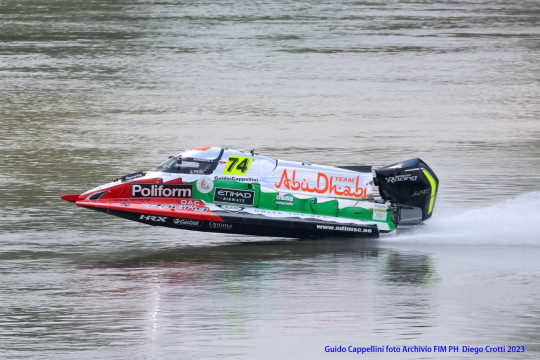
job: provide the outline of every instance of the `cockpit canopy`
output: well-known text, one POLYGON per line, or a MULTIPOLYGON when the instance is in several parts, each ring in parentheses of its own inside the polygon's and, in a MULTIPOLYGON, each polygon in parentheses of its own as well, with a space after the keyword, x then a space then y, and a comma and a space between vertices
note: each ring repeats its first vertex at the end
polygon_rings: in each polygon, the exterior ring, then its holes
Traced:
POLYGON ((220 158, 224 151, 222 148, 214 147, 204 147, 192 148, 181 153, 176 156, 172 156, 167 160, 149 171, 155 171, 172 173, 193 174, 211 174, 217 166, 220 158))

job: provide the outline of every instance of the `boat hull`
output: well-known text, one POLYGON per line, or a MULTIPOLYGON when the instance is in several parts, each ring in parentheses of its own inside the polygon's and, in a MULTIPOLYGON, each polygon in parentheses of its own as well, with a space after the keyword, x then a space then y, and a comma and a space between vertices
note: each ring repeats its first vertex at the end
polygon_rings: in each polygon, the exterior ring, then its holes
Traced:
POLYGON ((64 194, 61 198, 77 205, 145 224, 189 230, 237 234, 302 238, 317 237, 377 237, 381 234, 394 232, 398 224, 409 225, 419 224, 432 215, 439 180, 428 166, 418 158, 408 160, 375 170, 376 178, 370 166, 330 166, 272 159, 255 153, 208 146, 194 147, 170 158, 148 171, 129 174, 80 194, 64 194))
POLYGON ((202 205, 184 205, 189 199, 181 199, 165 201, 161 200, 155 201, 145 200, 120 199, 104 201, 94 200, 77 201, 76 205, 144 224, 196 231, 264 236, 272 236, 298 238, 353 237, 379 237, 379 231, 376 225, 368 223, 339 222, 329 217, 310 217, 300 214, 263 210, 258 213, 251 213, 240 208, 235 211, 219 210, 212 210, 202 205))

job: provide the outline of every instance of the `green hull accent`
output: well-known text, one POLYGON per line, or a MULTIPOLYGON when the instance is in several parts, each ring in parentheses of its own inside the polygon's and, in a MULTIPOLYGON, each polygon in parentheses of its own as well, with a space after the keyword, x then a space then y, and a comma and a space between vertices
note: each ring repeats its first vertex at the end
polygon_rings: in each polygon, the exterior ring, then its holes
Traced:
MULTIPOLYGON (((394 230, 395 226, 391 219, 391 214, 389 210, 385 220, 373 220, 373 210, 360 207, 347 207, 340 209, 337 200, 330 200, 321 202, 315 197, 302 199, 298 198, 291 194, 279 194, 276 192, 262 192, 259 183, 244 183, 228 180, 214 180, 214 187, 209 193, 202 193, 198 190, 195 182, 193 182, 193 198, 202 200, 209 204, 214 203, 215 188, 222 188, 249 191, 254 191, 253 207, 262 209, 318 215, 353 219, 373 222, 386 223, 390 230, 394 230)), ((235 204, 230 204, 215 202, 219 204, 235 206, 235 204)))

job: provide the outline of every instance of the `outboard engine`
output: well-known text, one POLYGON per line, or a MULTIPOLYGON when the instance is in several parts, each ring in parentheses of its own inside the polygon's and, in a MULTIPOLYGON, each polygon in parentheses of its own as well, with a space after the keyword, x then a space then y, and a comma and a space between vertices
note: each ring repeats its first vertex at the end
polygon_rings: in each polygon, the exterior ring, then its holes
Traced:
POLYGON ((379 188, 380 196, 385 200, 390 201, 395 209, 394 213, 395 219, 393 219, 395 223, 405 225, 413 225, 421 223, 432 215, 439 183, 438 179, 432 170, 419 157, 394 164, 375 170, 376 177, 374 178, 374 182, 379 188))

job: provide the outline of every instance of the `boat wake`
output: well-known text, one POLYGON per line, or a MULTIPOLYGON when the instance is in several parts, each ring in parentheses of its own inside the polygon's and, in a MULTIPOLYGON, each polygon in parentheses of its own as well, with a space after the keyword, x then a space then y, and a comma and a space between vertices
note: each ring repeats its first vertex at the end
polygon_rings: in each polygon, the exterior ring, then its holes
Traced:
POLYGON ((439 213, 423 225, 408 229, 401 229, 397 236, 385 239, 381 238, 382 241, 397 242, 422 243, 465 244, 536 245, 540 246, 540 232, 537 228, 540 224, 540 192, 530 192, 491 206, 463 211, 457 208, 458 215, 450 210, 448 215, 439 213))

